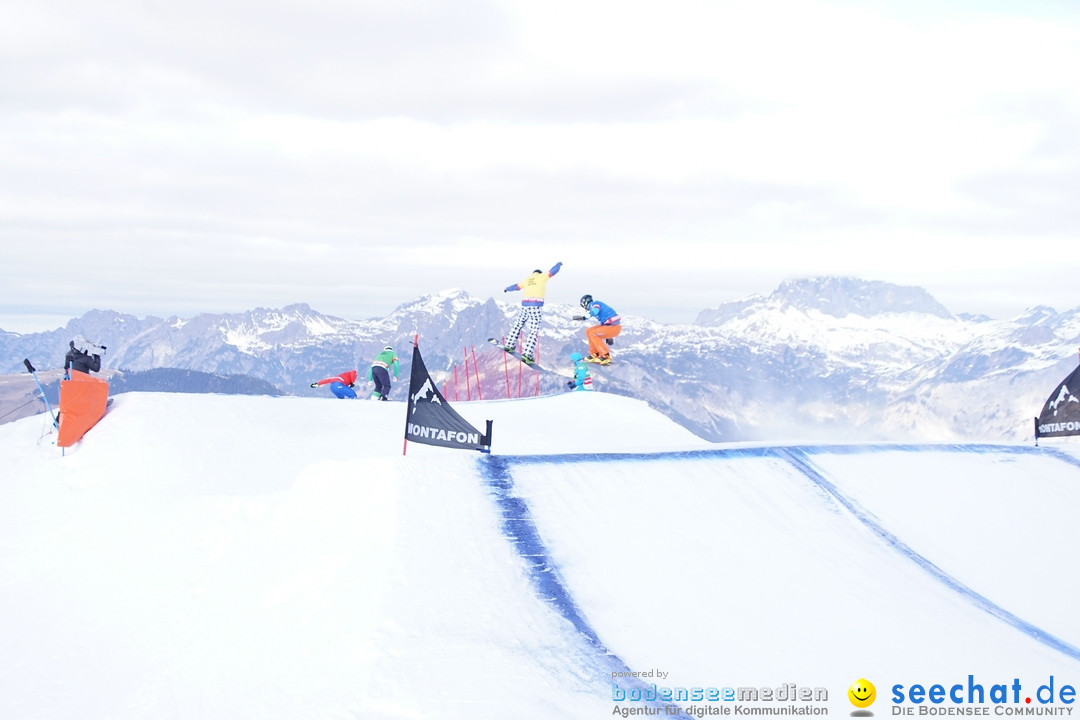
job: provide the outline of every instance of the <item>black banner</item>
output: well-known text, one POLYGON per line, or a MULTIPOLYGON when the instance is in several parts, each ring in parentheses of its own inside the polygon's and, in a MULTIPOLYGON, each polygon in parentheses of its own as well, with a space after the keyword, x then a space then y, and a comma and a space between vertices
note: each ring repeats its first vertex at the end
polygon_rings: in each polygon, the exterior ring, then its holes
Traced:
POLYGON ((1036 419, 1036 440, 1040 437, 1055 437, 1080 435, 1080 396, 1073 392, 1080 392, 1080 366, 1061 382, 1047 400, 1040 414, 1036 419))
POLYGON ((426 444, 459 449, 478 450, 482 452, 490 452, 492 422, 487 420, 487 433, 481 433, 453 409, 439 391, 431 379, 421 356, 418 345, 414 345, 412 361, 405 440, 426 444))

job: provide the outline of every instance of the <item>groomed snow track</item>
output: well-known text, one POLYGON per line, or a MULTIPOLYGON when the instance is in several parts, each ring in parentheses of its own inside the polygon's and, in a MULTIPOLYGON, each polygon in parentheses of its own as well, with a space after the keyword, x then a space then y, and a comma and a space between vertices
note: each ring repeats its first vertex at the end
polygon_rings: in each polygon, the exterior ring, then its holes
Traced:
MULTIPOLYGON (((737 662, 680 663, 678 638, 695 637, 716 648, 701 612, 684 612, 678 596, 700 598, 710 584, 693 582, 696 575, 725 575, 724 567, 750 568, 732 558, 762 552, 755 541, 734 542, 725 527, 761 508, 752 485, 798 485, 798 514, 770 490, 767 502, 781 512, 794 538, 828 535, 827 526, 857 525, 858 557, 869 557, 878 570, 906 565, 905 581, 914 573, 921 575, 919 602, 940 610, 915 619, 947 650, 941 656, 1000 666, 1008 660, 979 648, 983 645, 1003 647, 1000 640, 1015 631, 1057 660, 1080 661, 1080 629, 1066 600, 1047 603, 1037 590, 1051 576, 1055 587, 1076 585, 1068 566, 1080 541, 1071 513, 1080 501, 1080 459, 1052 448, 985 444, 961 445, 869 444, 729 448, 681 452, 541 455, 485 457, 477 465, 502 515, 504 532, 527 567, 538 596, 555 607, 616 673, 656 666, 681 669, 687 682, 704 683, 711 672, 729 674, 737 662), (650 602, 630 598, 621 579, 635 578, 630 587, 655 576, 662 582, 674 579, 662 620, 669 632, 641 632, 650 602), (971 611, 990 616, 997 628, 992 632, 962 628, 956 645, 936 629, 972 623, 971 611), (966 468, 948 480, 916 470, 943 464, 966 468), (697 530, 655 530, 679 525, 670 516, 672 507, 688 510, 683 520, 697 530), (653 528, 648 544, 631 540, 635 524, 653 528), (700 573, 677 573, 696 552, 700 573), (1017 476, 1016 461, 1021 460, 1038 474, 1017 476), (680 616, 700 625, 701 635, 681 627, 680 616), (623 536, 583 529, 595 522, 623 536), (1011 582, 999 582, 1003 566, 1016 573, 1011 582), (642 477, 650 479, 654 491, 641 497, 642 477), (667 505, 655 490, 673 484, 667 505), (970 554, 972 548, 985 548, 993 535, 990 555, 970 554), (575 582, 587 577, 585 594, 575 592, 575 582), (700 520, 712 514, 718 519, 712 527, 700 520), (995 554, 1005 546, 1013 549, 1008 557, 995 554), (1035 500, 1017 504, 1020 494, 1035 500), (650 552, 634 552, 651 543, 650 552)), ((876 603, 853 603, 863 611, 850 618, 856 625, 895 629, 907 639, 869 633, 849 646, 853 657, 870 644, 899 650, 925 642, 924 632, 911 635, 876 603)), ((759 659, 773 662, 784 655, 785 637, 796 638, 785 623, 763 642, 769 649, 759 659)), ((812 575, 842 573, 845 562, 814 553, 822 563, 812 575)), ((752 603, 733 603, 747 615, 714 614, 714 620, 743 622, 754 616, 752 603)), ((797 548, 782 540, 765 555, 785 557, 797 548)), ((809 619, 822 599, 809 590, 805 605, 809 619)), ((691 641, 682 646, 686 656, 701 656, 700 648, 691 641)), ((792 672, 812 673, 812 665, 794 662, 792 672)), ((742 647, 733 653, 744 663, 749 657, 742 647)))

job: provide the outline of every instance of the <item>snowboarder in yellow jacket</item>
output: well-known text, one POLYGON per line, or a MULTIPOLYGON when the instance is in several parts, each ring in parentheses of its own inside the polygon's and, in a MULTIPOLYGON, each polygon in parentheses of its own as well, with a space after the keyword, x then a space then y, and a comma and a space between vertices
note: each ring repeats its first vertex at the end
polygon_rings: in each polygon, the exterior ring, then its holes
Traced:
POLYGON ((547 281, 561 270, 562 263, 558 262, 547 272, 537 269, 520 282, 506 287, 503 292, 522 291, 524 293, 519 314, 509 335, 506 339, 505 349, 512 352, 516 349, 516 345, 519 335, 522 335, 522 347, 521 356, 524 363, 531 364, 535 362, 535 354, 541 322, 547 281))

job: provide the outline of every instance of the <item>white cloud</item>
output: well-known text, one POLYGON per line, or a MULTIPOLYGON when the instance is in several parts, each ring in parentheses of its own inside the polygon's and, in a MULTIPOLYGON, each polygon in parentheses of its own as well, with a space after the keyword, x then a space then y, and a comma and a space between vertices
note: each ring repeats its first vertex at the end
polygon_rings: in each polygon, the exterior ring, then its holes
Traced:
POLYGON ((931 286, 937 276, 995 272, 996 296, 981 276, 959 300, 1005 314, 1039 302, 1069 306, 1069 290, 1039 283, 1040 250, 1075 238, 1080 91, 1070 75, 1080 63, 1080 24, 1074 10, 1046 4, 983 6, 826 2, 628 2, 306 3, 229 1, 178 6, 120 2, 19 7, 0 30, 0 55, 14 71, 0 77, 0 165, 0 307, 78 313, 102 304, 133 313, 211 311, 306 300, 323 311, 360 285, 379 288, 347 305, 360 315, 378 314, 409 297, 449 287, 502 287, 522 270, 561 259, 600 278, 626 278, 627 291, 648 279, 671 304, 682 294, 693 304, 700 272, 712 279, 716 302, 749 292, 768 293, 777 280, 808 274, 850 274, 931 286))

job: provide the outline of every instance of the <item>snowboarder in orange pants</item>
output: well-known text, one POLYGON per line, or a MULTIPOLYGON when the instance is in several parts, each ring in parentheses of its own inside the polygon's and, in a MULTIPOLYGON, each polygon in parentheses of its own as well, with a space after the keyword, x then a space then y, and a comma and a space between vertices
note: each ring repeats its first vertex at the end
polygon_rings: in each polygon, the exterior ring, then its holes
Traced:
POLYGON ((599 324, 591 327, 586 330, 590 353, 584 360, 605 365, 612 363, 609 346, 612 342, 621 332, 621 318, 615 310, 603 302, 596 300, 590 295, 586 293, 579 302, 588 314, 584 316, 579 316, 575 319, 584 320, 595 318, 599 324))

